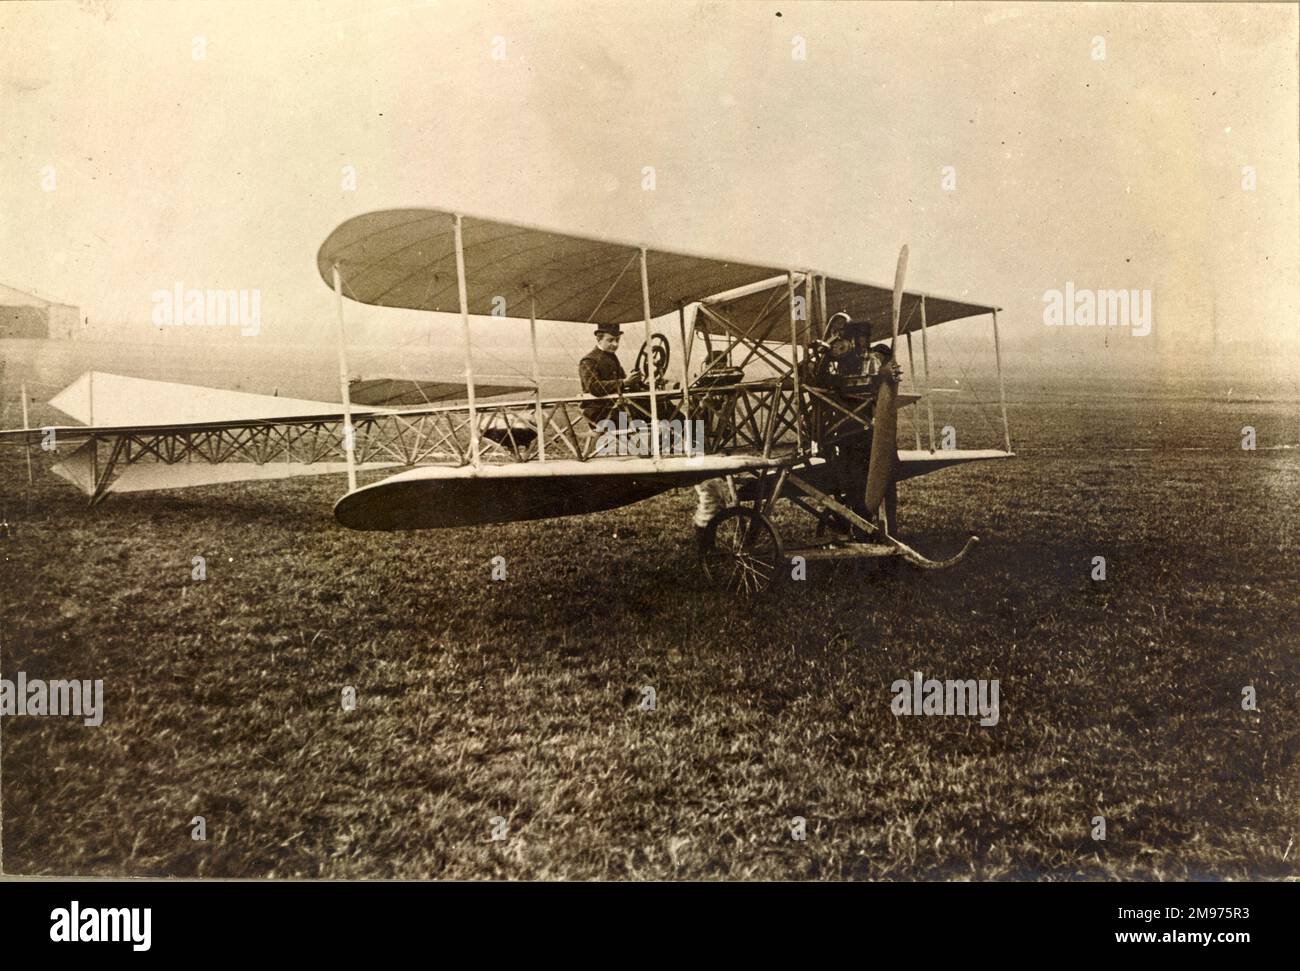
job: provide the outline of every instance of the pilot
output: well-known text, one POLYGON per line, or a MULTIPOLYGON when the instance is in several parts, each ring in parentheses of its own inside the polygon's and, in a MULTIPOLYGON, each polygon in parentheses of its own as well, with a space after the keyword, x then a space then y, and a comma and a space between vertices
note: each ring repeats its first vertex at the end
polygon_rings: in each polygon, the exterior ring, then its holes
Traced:
POLYGON ((863 518, 870 518, 865 503, 867 477, 872 445, 875 398, 884 380, 897 385, 903 374, 888 344, 869 345, 869 329, 864 325, 849 339, 845 334, 847 319, 837 328, 833 317, 828 328, 829 347, 821 362, 820 375, 832 387, 846 380, 867 378, 866 386, 856 393, 840 398, 843 407, 855 410, 866 420, 865 425, 841 421, 839 415, 831 413, 829 423, 837 427, 833 441, 827 443, 828 458, 834 460, 838 490, 845 498, 849 507, 863 518), (871 400, 864 411, 861 406, 864 395, 871 400))
MULTIPOLYGON (((644 380, 638 371, 628 378, 616 355, 622 331, 618 324, 600 324, 595 331, 596 347, 579 361, 579 375, 584 393, 604 396, 645 390, 644 380)), ((693 519, 697 550, 702 553, 706 550, 708 532, 706 527, 714 515, 729 503, 726 479, 716 478, 695 485, 697 504, 693 519)), ((593 429, 614 411, 614 403, 605 401, 583 402, 582 410, 593 429)), ((696 443, 696 448, 702 448, 704 443, 696 443)))
MULTIPOLYGON (((621 336, 621 327, 616 324, 599 324, 595 332, 596 346, 579 361, 578 369, 582 390, 586 394, 603 396, 616 395, 626 391, 643 391, 641 375, 635 374, 629 379, 616 354, 621 336)), ((593 428, 600 422, 610 416, 615 406, 610 402, 588 401, 581 406, 581 410, 593 428)))
POLYGON ((855 346, 855 342, 846 332, 850 319, 848 314, 841 311, 832 316, 828 322, 826 340, 818 343, 820 352, 812 379, 813 383, 818 385, 835 384, 835 378, 840 378, 860 373, 862 366, 862 357, 855 346))
MULTIPOLYGON (((892 375, 892 383, 896 384, 901 380, 902 374, 901 366, 894 360, 892 351, 888 344, 879 343, 871 347, 865 358, 862 374, 869 376, 876 376, 888 368, 892 375)), ((873 388, 878 386, 878 382, 873 382, 873 388)))

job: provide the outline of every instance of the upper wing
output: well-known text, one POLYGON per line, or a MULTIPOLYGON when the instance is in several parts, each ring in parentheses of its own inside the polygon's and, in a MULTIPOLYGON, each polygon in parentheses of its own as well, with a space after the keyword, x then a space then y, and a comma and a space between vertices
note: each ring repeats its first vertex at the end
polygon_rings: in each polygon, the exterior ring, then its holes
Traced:
MULTIPOLYGON (((892 291, 890 287, 833 278, 826 278, 826 307, 828 314, 844 311, 855 321, 868 322, 871 341, 887 340, 891 337, 892 291)), ((733 320, 743 321, 751 337, 766 341, 789 342, 790 320, 784 279, 780 287, 745 294, 734 299, 711 302, 711 309, 733 320)), ((987 314, 1000 308, 914 292, 904 292, 900 317, 899 334, 921 329, 921 300, 924 295, 926 325, 930 326, 962 318, 987 314)), ((706 313, 698 316, 698 326, 712 334, 727 334, 726 328, 706 313)))
MULTIPOLYGON (((577 236, 463 215, 462 220, 468 310, 472 314, 528 318, 534 298, 538 319, 624 324, 644 319, 637 245, 609 239, 577 236)), ((332 288, 334 266, 339 268, 344 294, 360 302, 381 306, 454 313, 460 311, 454 241, 455 213, 435 209, 415 208, 371 212, 349 219, 336 228, 321 246, 317 261, 322 279, 332 288)), ((740 312, 747 323, 760 313, 763 321, 749 333, 755 339, 789 343, 790 327, 784 268, 647 248, 647 269, 651 317, 661 316, 689 303, 765 281, 773 285, 714 306, 720 313, 740 312)), ((892 288, 827 276, 827 311, 845 310, 856 320, 870 320, 873 339, 889 335, 892 288)), ((927 295, 927 325, 990 312, 994 307, 927 295)), ((903 300, 901 332, 920 328, 920 293, 906 293, 903 300)), ((726 333, 719 323, 702 316, 699 323, 713 333, 726 333)))
MULTIPOLYGON (((602 323, 628 323, 645 318, 636 244, 590 238, 465 216, 462 225, 469 313, 528 319, 533 298, 539 319, 602 323)), ((419 208, 370 212, 345 221, 330 234, 318 252, 318 269, 325 283, 333 287, 332 267, 339 267, 344 294, 360 302, 380 306, 459 313, 453 212, 419 208)), ((767 278, 784 271, 740 262, 647 248, 651 317, 657 317, 706 296, 767 278)))

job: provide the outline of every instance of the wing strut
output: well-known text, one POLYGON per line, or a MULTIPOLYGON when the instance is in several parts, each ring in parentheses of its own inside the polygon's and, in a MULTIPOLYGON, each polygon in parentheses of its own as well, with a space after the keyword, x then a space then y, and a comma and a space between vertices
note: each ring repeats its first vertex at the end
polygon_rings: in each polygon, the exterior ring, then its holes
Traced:
MULTIPOLYGON (((914 393, 917 388, 917 381, 913 350, 912 334, 909 330, 906 335, 909 363, 909 376, 914 393)), ((915 410, 911 414, 911 422, 915 435, 916 448, 919 452, 922 447, 919 421, 915 410)), ((928 394, 928 387, 925 392, 928 394)))
POLYGON ((545 462, 545 423, 543 419, 542 391, 537 344, 536 315, 536 298, 530 284, 527 288, 530 302, 530 337, 533 381, 535 385, 535 419, 537 430, 538 462, 545 462))
POLYGON ((454 239, 459 301, 463 332, 466 376, 471 464, 476 468, 480 465, 479 444, 472 359, 472 346, 469 319, 468 302, 463 240, 462 215, 457 213, 454 220, 454 239))
MULTIPOLYGON (((799 370, 799 346, 796 306, 795 270, 789 270, 787 274, 787 289, 791 343, 791 372, 796 413, 795 418, 795 427, 798 451, 802 454, 804 447, 801 411, 803 406, 799 370)), ((805 317, 808 312, 805 307, 805 317)))
POLYGON ((1011 451, 1004 385, 999 342, 997 309, 993 309, 992 314, 993 330, 1001 412, 1004 432, 1004 440, 1006 451, 1011 451))
POLYGON ((656 387, 656 373, 651 336, 651 308, 648 284, 647 259, 646 249, 643 245, 640 249, 640 274, 643 303, 647 368, 647 382, 649 386, 650 398, 651 438, 652 456, 657 460, 660 456, 660 438, 658 418, 656 387))
MULTIPOLYGON (((690 420, 689 403, 689 392, 690 388, 689 369, 690 345, 687 340, 684 309, 684 305, 679 302, 678 307, 679 329, 682 349, 680 366, 682 391, 681 406, 683 429, 683 441, 687 456, 695 454, 692 442, 692 428, 690 420)), ((704 443, 700 442, 698 447, 702 453, 704 443)))
POLYGON ((355 491, 357 487, 355 460, 355 431, 352 419, 348 368, 346 359, 344 325, 344 315, 341 276, 337 264, 333 264, 333 282, 336 295, 338 318, 338 355, 339 373, 344 414, 344 446, 347 463, 348 487, 349 492, 355 491))
POLYGON ((922 294, 920 303, 923 365, 924 368, 929 437, 929 451, 933 453, 935 449, 935 431, 934 426, 933 403, 931 378, 928 357, 926 302, 925 296, 922 294))

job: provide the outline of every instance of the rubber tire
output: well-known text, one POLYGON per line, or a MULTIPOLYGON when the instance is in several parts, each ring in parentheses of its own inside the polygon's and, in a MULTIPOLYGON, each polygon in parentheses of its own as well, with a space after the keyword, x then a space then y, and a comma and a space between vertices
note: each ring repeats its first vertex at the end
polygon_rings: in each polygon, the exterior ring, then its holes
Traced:
POLYGON ((746 597, 765 592, 776 580, 785 562, 777 529, 766 516, 754 509, 743 506, 732 506, 719 511, 709 522, 700 555, 701 565, 707 578, 720 589, 737 596, 746 597))

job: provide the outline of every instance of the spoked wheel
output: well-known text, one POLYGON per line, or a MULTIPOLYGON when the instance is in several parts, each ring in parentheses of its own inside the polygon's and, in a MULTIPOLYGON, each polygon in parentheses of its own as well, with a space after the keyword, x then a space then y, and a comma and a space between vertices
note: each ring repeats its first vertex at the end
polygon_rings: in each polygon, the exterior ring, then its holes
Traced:
POLYGON ((768 518, 756 510, 741 506, 733 506, 718 512, 708 524, 701 560, 704 571, 709 580, 721 588, 736 595, 747 596, 763 592, 773 583, 784 560, 778 535, 775 528, 768 518))

